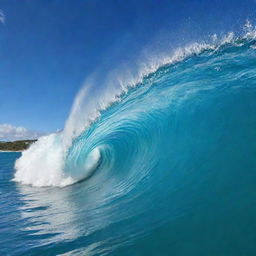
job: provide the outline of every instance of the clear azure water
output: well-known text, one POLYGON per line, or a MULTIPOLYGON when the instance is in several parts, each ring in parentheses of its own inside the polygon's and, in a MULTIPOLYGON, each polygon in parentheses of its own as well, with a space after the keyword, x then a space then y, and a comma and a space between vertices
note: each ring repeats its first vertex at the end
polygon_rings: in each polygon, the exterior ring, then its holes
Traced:
POLYGON ((173 61, 168 61, 152 72, 144 76, 138 84, 122 92, 116 101, 101 109, 93 121, 68 143, 66 129, 61 133, 55 134, 42 138, 23 153, 0 153, 0 255, 113 255, 119 256, 210 255, 227 256, 256 255, 256 101, 256 37, 248 33, 243 37, 231 37, 215 44, 196 44, 180 53, 173 61))

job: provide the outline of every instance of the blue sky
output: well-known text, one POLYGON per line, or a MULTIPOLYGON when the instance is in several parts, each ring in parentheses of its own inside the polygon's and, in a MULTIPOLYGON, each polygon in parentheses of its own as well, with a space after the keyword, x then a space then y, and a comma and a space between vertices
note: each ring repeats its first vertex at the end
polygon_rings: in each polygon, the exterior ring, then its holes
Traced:
POLYGON ((132 63, 132 60, 142 52, 144 47, 149 45, 160 52, 166 48, 179 46, 188 41, 194 41, 214 33, 223 33, 241 28, 247 18, 254 20, 254 13, 256 9, 256 2, 252 0, 235 1, 219 0, 178 0, 174 1, 158 0, 152 1, 132 0, 50 0, 0 0, 0 9, 3 15, 0 14, 0 124, 7 124, 13 127, 22 126, 29 130, 35 130, 45 132, 52 132, 62 128, 67 117, 74 98, 87 76, 96 71, 106 73, 119 63, 132 63))

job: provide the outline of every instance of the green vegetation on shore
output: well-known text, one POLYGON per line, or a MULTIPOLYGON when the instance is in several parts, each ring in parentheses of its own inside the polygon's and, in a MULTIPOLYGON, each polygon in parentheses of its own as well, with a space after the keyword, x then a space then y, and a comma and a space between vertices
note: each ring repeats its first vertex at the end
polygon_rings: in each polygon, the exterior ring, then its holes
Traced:
POLYGON ((20 141, 6 142, 2 141, 2 143, 0 140, 0 151, 21 151, 27 149, 32 143, 36 141, 37 140, 18 140, 20 141))

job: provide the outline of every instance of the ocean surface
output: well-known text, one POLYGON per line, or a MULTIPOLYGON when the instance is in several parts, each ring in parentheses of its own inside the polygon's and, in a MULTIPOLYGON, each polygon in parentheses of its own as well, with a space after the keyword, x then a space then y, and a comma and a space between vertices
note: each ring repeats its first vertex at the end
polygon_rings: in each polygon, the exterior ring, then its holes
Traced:
POLYGON ((62 132, 41 138, 24 153, 0 153, 0 255, 60 255, 167 256, 171 255, 256 256, 256 40, 254 31, 247 31, 245 35, 240 37, 230 34, 220 40, 215 39, 210 43, 196 43, 177 51, 149 72, 144 72, 136 83, 121 88, 110 100, 107 96, 109 91, 114 92, 112 87, 98 94, 92 89, 86 92, 82 90, 75 101, 71 114, 62 132))

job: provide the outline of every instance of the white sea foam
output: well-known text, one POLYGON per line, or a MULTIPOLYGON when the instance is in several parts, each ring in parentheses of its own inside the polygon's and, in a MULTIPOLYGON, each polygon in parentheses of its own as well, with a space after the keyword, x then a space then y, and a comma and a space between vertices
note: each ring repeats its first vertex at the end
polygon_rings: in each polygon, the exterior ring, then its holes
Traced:
POLYGON ((30 146, 28 150, 22 152, 22 156, 16 161, 15 166, 16 171, 14 180, 20 182, 24 184, 30 184, 34 186, 64 186, 74 183, 73 179, 70 177, 64 177, 63 168, 63 160, 64 154, 63 149, 60 145, 60 134, 52 134, 47 136, 42 137, 35 143, 30 146))

